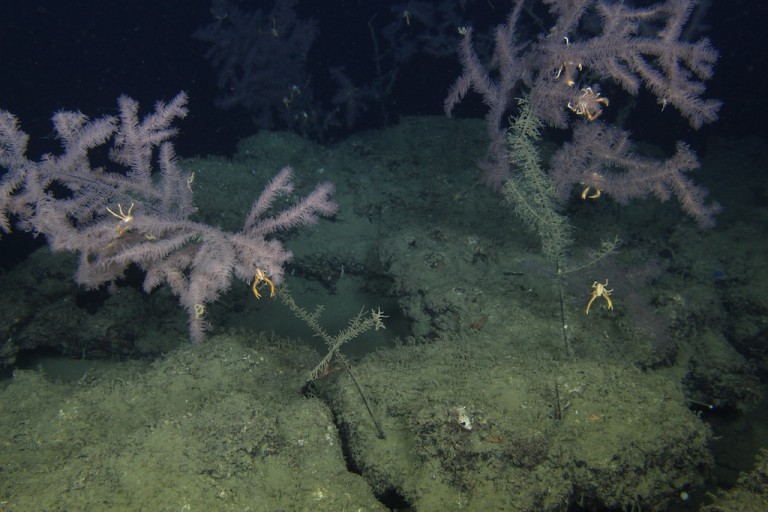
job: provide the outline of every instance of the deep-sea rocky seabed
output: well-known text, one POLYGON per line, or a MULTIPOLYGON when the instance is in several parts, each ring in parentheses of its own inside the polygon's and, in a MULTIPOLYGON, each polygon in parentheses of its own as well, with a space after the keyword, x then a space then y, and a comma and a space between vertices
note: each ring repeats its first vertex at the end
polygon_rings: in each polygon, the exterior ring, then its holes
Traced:
MULTIPOLYGON (((263 132, 242 142, 235 158, 186 158, 181 166, 196 172, 195 190, 200 219, 235 231, 263 184, 286 163, 295 167, 300 194, 325 179, 335 182, 340 210, 337 218, 290 235, 287 244, 296 254, 287 276, 295 300, 308 309, 325 304, 322 322, 331 331, 342 329, 361 307, 385 310, 387 329, 356 338, 343 348, 386 436, 380 439, 357 390, 344 368, 336 365, 311 388, 303 385, 325 348, 276 301, 256 300, 242 282, 208 310, 212 333, 203 345, 186 346, 185 315, 165 290, 143 295, 130 277, 113 295, 79 292, 71 279, 76 260, 41 249, 1 277, 3 361, 42 349, 80 358, 121 357, 124 363, 93 367, 67 383, 44 369, 16 369, 0 391, 1 495, 3 510, 126 509, 181 510, 378 510, 409 505, 418 510, 512 510, 691 509, 702 494, 736 478, 727 468, 749 469, 763 431, 738 457, 727 439, 746 437, 744 420, 759 404, 766 349, 768 271, 765 257, 768 185, 749 171, 767 160, 768 152, 758 140, 712 140, 696 176, 725 207, 716 228, 701 232, 674 204, 651 201, 621 207, 604 198, 596 202, 573 201, 565 210, 574 225, 573 267, 579 266, 605 239, 621 238, 619 254, 564 277, 562 304, 553 266, 539 255, 538 242, 494 193, 477 184, 477 161, 485 152, 483 122, 407 117, 397 126, 356 136, 327 149, 290 134, 263 132), (600 298, 583 314, 594 283, 608 280, 614 311, 600 298), (734 180, 734 168, 744 173, 745 180, 734 180)), ((766 505, 753 478, 735 502, 759 511, 766 505)), ((711 510, 729 510, 729 496, 720 496, 711 510)))

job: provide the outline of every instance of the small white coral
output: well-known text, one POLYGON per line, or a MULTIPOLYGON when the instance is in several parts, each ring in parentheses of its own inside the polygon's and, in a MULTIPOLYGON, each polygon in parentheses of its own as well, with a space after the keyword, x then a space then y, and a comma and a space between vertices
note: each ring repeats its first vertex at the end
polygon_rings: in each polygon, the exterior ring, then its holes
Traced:
POLYGON ((472 430, 472 422, 471 418, 467 412, 465 406, 459 406, 451 409, 451 419, 457 423, 461 428, 468 431, 472 430))

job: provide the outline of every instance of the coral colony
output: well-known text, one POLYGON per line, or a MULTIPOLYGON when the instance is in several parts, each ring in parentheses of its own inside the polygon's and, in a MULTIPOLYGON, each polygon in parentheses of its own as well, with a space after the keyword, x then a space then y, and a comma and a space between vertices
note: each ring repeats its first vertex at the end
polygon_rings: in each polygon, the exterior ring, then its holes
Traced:
POLYGON ((64 150, 60 155, 45 154, 38 162, 26 157, 28 135, 19 129, 18 120, 7 111, 0 111, 0 166, 6 171, 0 180, 0 230, 9 233, 11 217, 17 218, 16 228, 45 235, 52 250, 79 252, 80 259, 75 281, 90 288, 113 282, 123 275, 130 263, 145 271, 144 289, 148 292, 165 282, 178 297, 189 316, 190 337, 195 343, 203 339, 206 306, 228 288, 233 274, 244 282, 279 284, 282 280, 283 266, 292 254, 270 235, 279 231, 316 222, 318 216, 332 216, 338 207, 330 198, 334 190, 330 183, 322 183, 304 199, 285 211, 275 213, 270 210, 277 197, 292 192, 292 170, 286 166, 269 182, 255 201, 241 231, 232 234, 188 218, 196 211, 193 201, 194 174, 183 171, 177 164, 171 138, 177 131, 171 127, 173 121, 186 115, 186 95, 181 93, 168 103, 157 102, 154 112, 139 120, 137 102, 123 95, 118 101, 120 115, 89 120, 80 112, 60 111, 53 116, 54 128, 64 150), (110 143, 109 168, 91 168, 89 153, 110 143))
POLYGON ((582 197, 595 199, 605 194, 622 203, 652 195, 663 201, 675 196, 683 209, 703 227, 711 226, 720 206, 705 201, 706 191, 685 175, 699 166, 697 159, 686 144, 678 141, 675 152, 669 159, 658 161, 631 153, 629 133, 603 121, 603 114, 613 101, 601 91, 618 88, 635 97, 643 87, 656 98, 659 115, 668 115, 674 109, 696 129, 717 119, 720 101, 702 98, 705 81, 711 77, 718 54, 705 37, 691 42, 683 31, 697 2, 693 0, 669 0, 647 7, 633 8, 625 3, 588 0, 542 0, 550 12, 536 26, 547 25, 548 31, 535 34, 523 22, 531 3, 517 0, 505 23, 495 30, 492 65, 486 67, 475 52, 472 28, 460 28, 463 38, 459 52, 463 70, 444 102, 448 115, 470 90, 478 92, 489 109, 486 118, 491 141, 484 167, 486 182, 500 188, 514 173, 506 140, 506 115, 515 111, 515 98, 524 97, 539 123, 549 127, 572 130, 572 138, 552 157, 549 175, 560 201, 566 199, 578 184, 582 197))

